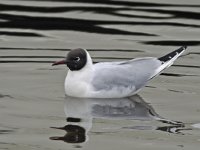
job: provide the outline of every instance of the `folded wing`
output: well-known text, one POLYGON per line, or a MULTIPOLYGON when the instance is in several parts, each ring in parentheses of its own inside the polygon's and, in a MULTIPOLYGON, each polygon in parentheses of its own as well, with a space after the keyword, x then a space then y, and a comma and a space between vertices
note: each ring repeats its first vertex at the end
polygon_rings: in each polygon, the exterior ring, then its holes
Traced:
POLYGON ((92 81, 92 84, 96 91, 97 90, 110 90, 114 88, 122 89, 125 88, 131 88, 135 90, 137 90, 144 86, 145 86, 149 79, 150 79, 154 76, 155 76, 157 68, 158 68, 163 64, 156 58, 142 58, 138 59, 133 59, 133 60, 116 63, 101 63, 95 64, 95 74, 92 81))

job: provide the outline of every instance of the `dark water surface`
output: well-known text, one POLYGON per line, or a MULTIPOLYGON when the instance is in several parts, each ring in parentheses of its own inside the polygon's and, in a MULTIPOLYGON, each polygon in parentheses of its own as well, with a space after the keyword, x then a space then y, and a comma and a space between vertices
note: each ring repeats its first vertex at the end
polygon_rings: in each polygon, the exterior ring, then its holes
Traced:
POLYGON ((156 0, 70 0, 0 0, 0 121, 0 149, 10 150, 15 149, 25 150, 30 149, 73 149, 80 148, 89 150, 96 149, 167 149, 199 149, 200 143, 200 77, 199 49, 200 41, 200 1, 196 0, 187 1, 173 0, 166 1, 156 0), (67 71, 66 66, 50 67, 53 61, 63 58, 70 49, 79 47, 87 49, 95 62, 126 60, 137 57, 154 56, 159 57, 183 45, 189 46, 187 52, 177 60, 175 64, 151 82, 136 96, 123 99, 104 99, 100 100, 94 99, 80 99, 65 97, 64 93, 63 84, 67 71))

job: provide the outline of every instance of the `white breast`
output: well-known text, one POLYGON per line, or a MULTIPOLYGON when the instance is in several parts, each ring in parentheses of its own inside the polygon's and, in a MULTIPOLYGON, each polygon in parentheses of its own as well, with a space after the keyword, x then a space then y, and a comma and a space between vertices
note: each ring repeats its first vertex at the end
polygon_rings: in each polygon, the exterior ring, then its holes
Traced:
POLYGON ((64 84, 65 90, 66 95, 70 96, 79 97, 86 97, 86 96, 88 92, 88 84, 87 82, 83 82, 83 81, 71 78, 68 75, 65 80, 65 86, 64 84))
POLYGON ((65 86, 64 84, 65 90, 66 95, 77 97, 88 97, 89 92, 91 91, 91 87, 90 83, 93 75, 92 67, 86 67, 79 71, 71 71, 69 70, 65 80, 65 86))

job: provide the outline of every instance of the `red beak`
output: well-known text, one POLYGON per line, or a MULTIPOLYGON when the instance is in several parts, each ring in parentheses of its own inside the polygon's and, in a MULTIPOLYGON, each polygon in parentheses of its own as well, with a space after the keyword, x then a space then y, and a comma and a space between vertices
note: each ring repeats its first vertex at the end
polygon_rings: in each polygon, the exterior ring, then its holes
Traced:
POLYGON ((66 64, 66 60, 60 60, 62 61, 57 61, 52 64, 52 66, 63 64, 66 64))

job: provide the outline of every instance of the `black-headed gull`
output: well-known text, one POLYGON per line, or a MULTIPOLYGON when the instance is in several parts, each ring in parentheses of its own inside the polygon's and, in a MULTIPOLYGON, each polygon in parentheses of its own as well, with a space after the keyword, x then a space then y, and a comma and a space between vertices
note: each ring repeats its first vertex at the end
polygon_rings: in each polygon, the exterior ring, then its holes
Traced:
POLYGON ((153 78, 158 75, 165 69, 172 65, 177 58, 186 50, 186 46, 184 46, 162 57, 158 58, 152 57, 148 57, 132 59, 127 61, 113 62, 102 62, 93 64, 90 54, 84 49, 80 48, 71 50, 67 55, 66 59, 53 63, 52 65, 66 64, 68 66, 69 70, 65 80, 65 91, 66 95, 75 97, 96 98, 120 98, 130 96, 136 94, 143 87, 153 78))

